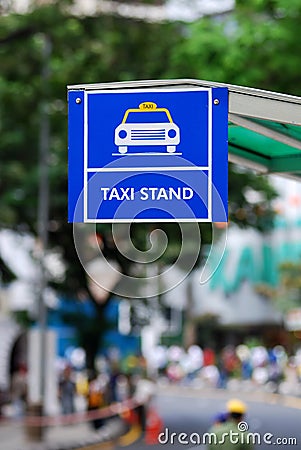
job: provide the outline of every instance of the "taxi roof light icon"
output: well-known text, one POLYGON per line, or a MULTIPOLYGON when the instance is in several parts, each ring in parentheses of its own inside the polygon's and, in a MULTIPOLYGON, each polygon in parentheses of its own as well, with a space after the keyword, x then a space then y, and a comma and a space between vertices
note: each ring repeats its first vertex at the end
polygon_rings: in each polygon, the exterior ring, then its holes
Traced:
MULTIPOLYGON (((158 108, 155 102, 144 102, 139 105, 139 108, 131 108, 126 110, 121 124, 116 127, 114 142, 118 149, 119 154, 127 154, 129 146, 166 146, 166 151, 171 154, 176 152, 176 147, 180 142, 180 129, 173 121, 170 112, 167 108, 158 108)), ((153 152, 146 152, 143 154, 153 154, 153 152)))

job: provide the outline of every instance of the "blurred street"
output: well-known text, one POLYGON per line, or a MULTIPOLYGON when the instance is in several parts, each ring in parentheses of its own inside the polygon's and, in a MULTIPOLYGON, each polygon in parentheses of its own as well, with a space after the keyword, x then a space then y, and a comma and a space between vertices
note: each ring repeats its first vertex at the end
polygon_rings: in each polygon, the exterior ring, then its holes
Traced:
MULTIPOLYGON (((238 396, 246 402, 248 406, 248 410, 246 418, 250 431, 259 433, 263 437, 264 433, 271 433, 276 438, 295 437, 298 441, 294 448, 300 448, 301 437, 300 430, 301 408, 301 399, 291 402, 291 406, 285 406, 287 398, 278 396, 262 396, 250 393, 244 393, 220 391, 211 391, 207 392, 188 389, 177 390, 177 393, 174 389, 168 390, 161 392, 157 400, 157 406, 164 419, 164 425, 169 431, 169 437, 173 433, 187 433, 188 436, 195 432, 200 435, 208 430, 217 411, 223 411, 227 400, 231 397, 238 396)), ((196 445, 180 444, 177 441, 177 437, 174 437, 174 442, 168 441, 163 447, 172 449, 189 448, 197 447, 196 445)), ((138 442, 130 448, 142 450, 151 447, 143 446, 141 442, 138 442)), ((264 450, 270 448, 270 444, 261 443, 254 448, 264 450)), ((287 445, 277 445, 277 449, 293 448, 293 445, 289 446, 287 445)))
MULTIPOLYGON (((234 397, 242 399, 248 406, 247 414, 245 419, 249 426, 249 431, 259 433, 262 440, 265 433, 273 435, 270 439, 285 438, 296 438, 297 445, 291 447, 299 448, 301 440, 300 428, 301 412, 301 398, 289 395, 283 395, 268 393, 263 390, 248 390, 246 385, 233 384, 231 389, 225 390, 216 389, 165 385, 158 387, 157 394, 153 401, 153 405, 163 421, 163 427, 161 431, 165 433, 166 443, 158 443, 158 439, 154 440, 151 444, 147 444, 147 438, 138 432, 130 432, 132 436, 115 447, 119 449, 126 447, 133 450, 141 450, 160 447, 179 449, 184 448, 200 447, 192 442, 191 445, 181 444, 177 439, 180 433, 186 433, 188 437, 194 433, 200 436, 208 430, 216 413, 224 410, 227 400, 234 397), (177 434, 171 439, 172 433, 177 434)), ((77 438, 79 441, 95 433, 87 422, 65 426, 50 427, 45 432, 45 440, 48 444, 61 443, 67 444, 77 438)), ((3 449, 8 450, 38 449, 38 444, 29 442, 25 435, 21 422, 3 423, 0 428, 0 437, 3 449)), ((254 448, 270 449, 270 444, 262 442, 254 448)), ((277 449, 291 448, 286 444, 278 444, 277 449)))

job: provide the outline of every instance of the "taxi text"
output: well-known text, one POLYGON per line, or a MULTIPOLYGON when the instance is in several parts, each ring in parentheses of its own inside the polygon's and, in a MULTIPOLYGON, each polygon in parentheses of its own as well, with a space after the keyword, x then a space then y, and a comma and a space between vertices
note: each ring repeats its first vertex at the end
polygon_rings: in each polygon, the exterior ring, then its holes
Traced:
POLYGON ((108 201, 115 200, 120 201, 133 200, 137 200, 137 195, 139 199, 144 201, 149 200, 189 200, 193 197, 194 193, 193 189, 189 187, 179 187, 175 188, 171 187, 166 188, 164 187, 142 187, 138 191, 133 187, 119 188, 115 187, 111 188, 107 187, 101 187, 100 190, 104 201, 108 201))

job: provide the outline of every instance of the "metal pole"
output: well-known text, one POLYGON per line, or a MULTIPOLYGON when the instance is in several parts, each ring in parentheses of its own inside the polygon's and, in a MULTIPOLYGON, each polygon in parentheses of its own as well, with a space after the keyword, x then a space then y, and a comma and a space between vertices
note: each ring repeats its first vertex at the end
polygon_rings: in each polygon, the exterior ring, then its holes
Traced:
MULTIPOLYGON (((47 332, 47 307, 45 301, 45 292, 47 285, 47 275, 45 263, 45 259, 48 243, 49 190, 49 161, 50 129, 48 103, 49 105, 49 64, 51 53, 51 44, 49 36, 42 34, 42 52, 41 59, 42 63, 41 82, 43 93, 39 111, 40 117, 39 151, 38 166, 39 175, 38 196, 37 219, 38 251, 38 258, 40 266, 40 271, 37 296, 37 323, 38 329, 37 340, 30 336, 29 345, 30 350, 29 357, 29 363, 32 370, 29 385, 29 399, 28 411, 30 415, 44 415, 45 409, 45 397, 46 389, 45 382, 47 354, 47 344, 46 340, 47 332)), ((30 441, 42 441, 44 428, 41 426, 34 426, 26 425, 25 427, 27 436, 30 441)))
POLYGON ((39 385, 40 389, 41 408, 43 413, 45 393, 46 346, 47 318, 47 307, 45 303, 45 292, 47 285, 47 276, 45 264, 45 259, 48 243, 49 198, 49 158, 50 136, 49 109, 48 111, 49 97, 49 81, 50 73, 49 64, 51 53, 51 42, 48 35, 44 33, 43 38, 42 61, 42 70, 41 77, 43 93, 43 99, 41 103, 40 122, 39 162, 39 181, 38 204, 38 230, 39 244, 41 248, 40 255, 40 274, 38 323, 40 334, 40 381, 39 385))

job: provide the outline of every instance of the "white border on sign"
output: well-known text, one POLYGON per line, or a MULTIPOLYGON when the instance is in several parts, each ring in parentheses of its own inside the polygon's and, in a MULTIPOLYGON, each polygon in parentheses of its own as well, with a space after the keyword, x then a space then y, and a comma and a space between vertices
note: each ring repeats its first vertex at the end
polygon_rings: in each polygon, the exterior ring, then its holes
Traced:
POLYGON ((84 91, 84 189, 84 222, 85 224, 88 220, 88 202, 87 198, 88 194, 88 95, 87 91, 84 91))
POLYGON ((208 218, 211 223, 212 221, 212 135, 213 131, 212 124, 212 89, 208 90, 208 206, 207 210, 208 212, 208 218))
POLYGON ((113 168, 88 168, 88 95, 100 94, 125 93, 145 93, 146 89, 121 89, 84 91, 84 179, 84 223, 111 223, 115 222, 122 223, 126 223, 139 222, 143 223, 152 222, 195 222, 199 220, 202 222, 212 222, 212 88, 193 87, 191 88, 155 88, 147 89, 148 92, 154 92, 158 93, 165 92, 192 92, 205 91, 208 95, 208 145, 207 149, 208 155, 208 166, 168 167, 157 167, 113 168), (148 219, 108 219, 88 218, 88 174, 92 172, 114 172, 133 171, 137 172, 154 171, 162 171, 183 170, 187 171, 200 170, 208 170, 208 203, 207 208, 208 214, 208 218, 195 218, 189 219, 185 218, 157 219, 150 218, 148 219))

